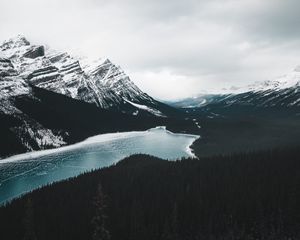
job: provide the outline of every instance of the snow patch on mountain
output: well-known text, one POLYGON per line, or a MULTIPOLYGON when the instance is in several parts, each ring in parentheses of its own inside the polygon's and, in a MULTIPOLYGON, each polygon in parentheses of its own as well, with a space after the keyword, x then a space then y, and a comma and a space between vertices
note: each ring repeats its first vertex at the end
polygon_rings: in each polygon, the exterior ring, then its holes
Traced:
MULTIPOLYGON (((65 52, 57 51, 41 45, 33 45, 22 35, 4 42, 0 47, 0 75, 10 74, 18 77, 18 81, 22 81, 54 92, 66 95, 70 97, 88 102, 93 103, 102 108, 118 108, 124 104, 124 99, 138 104, 147 106, 154 111, 147 111, 156 116, 158 112, 156 101, 139 89, 130 79, 120 67, 114 64, 108 58, 101 58, 96 60, 92 60, 82 57, 73 56, 65 52)), ((15 85, 16 89, 19 86, 15 85)), ((131 106, 138 107, 131 104, 131 106)))
POLYGON ((300 65, 291 72, 275 79, 251 84, 244 87, 233 87, 209 94, 200 94, 194 97, 180 100, 169 103, 174 106, 182 108, 197 108, 206 107, 212 104, 225 107, 235 105, 262 107, 300 107, 300 65))
MULTIPOLYGON (((131 101, 125 99, 123 100, 129 103, 135 107, 145 111, 147 111, 157 116, 161 117, 165 117, 165 115, 161 112, 159 111, 144 105, 139 104, 131 102, 131 101)), ((135 115, 136 115, 139 113, 137 112, 132 113, 135 115)))
POLYGON ((260 81, 258 81, 252 84, 247 85, 243 87, 232 87, 228 89, 222 89, 221 94, 237 94, 249 92, 262 92, 266 95, 272 93, 269 91, 280 91, 286 89, 292 88, 296 88, 300 87, 300 66, 295 67, 290 73, 280 76, 272 80, 260 81))
POLYGON ((7 133, 20 148, 25 147, 24 149, 19 149, 16 151, 29 151, 41 149, 53 148, 65 145, 70 140, 66 129, 57 129, 42 125, 31 112, 27 103, 36 102, 41 101, 35 96, 34 87, 38 87, 86 102, 94 104, 100 108, 110 109, 132 115, 151 115, 159 117, 165 116, 159 109, 167 109, 163 105, 152 98, 142 91, 135 85, 121 68, 113 63, 108 58, 102 58, 93 60, 83 57, 73 56, 66 52, 61 51, 57 51, 45 46, 32 44, 24 37, 20 35, 4 42, 0 47, 0 117, 7 133))

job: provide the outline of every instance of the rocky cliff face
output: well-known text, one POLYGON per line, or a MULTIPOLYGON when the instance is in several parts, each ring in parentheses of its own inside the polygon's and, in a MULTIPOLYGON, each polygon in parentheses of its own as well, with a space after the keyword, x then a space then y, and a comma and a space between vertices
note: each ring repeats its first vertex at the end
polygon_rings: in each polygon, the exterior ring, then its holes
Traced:
POLYGON ((93 61, 80 57, 74 57, 65 52, 59 52, 41 45, 33 45, 24 36, 18 36, 3 43, 0 48, 0 157, 22 152, 57 147, 81 140, 91 135, 112 131, 128 131, 151 126, 150 122, 155 125, 156 118, 164 121, 166 114, 175 110, 155 100, 139 89, 130 79, 119 66, 115 65, 108 59, 101 59, 93 61))
POLYGON ((4 77, 13 76, 23 80, 29 84, 71 97, 77 99, 96 104, 99 107, 108 109, 111 108, 123 111, 132 114, 141 112, 163 116, 159 109, 159 103, 149 96, 141 91, 130 79, 119 66, 115 65, 108 59, 101 59, 92 62, 87 59, 74 57, 65 52, 60 52, 38 45, 32 45, 25 37, 19 36, 4 42, 0 47, 0 76, 4 77), (140 105, 145 106, 142 108, 136 107, 140 105))

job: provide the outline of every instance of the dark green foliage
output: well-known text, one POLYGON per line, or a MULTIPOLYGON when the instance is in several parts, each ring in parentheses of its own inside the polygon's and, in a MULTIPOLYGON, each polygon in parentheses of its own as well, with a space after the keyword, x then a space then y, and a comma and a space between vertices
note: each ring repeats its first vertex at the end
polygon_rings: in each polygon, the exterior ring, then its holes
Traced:
MULTIPOLYGON (((106 228, 111 234, 111 240, 151 240, 155 239, 159 240, 176 239, 181 240, 206 239, 239 239, 292 240, 300 238, 300 148, 292 148, 262 152, 238 154, 234 155, 196 159, 186 159, 181 161, 171 162, 144 155, 136 155, 125 159, 114 166, 82 175, 35 191, 29 195, 33 202, 35 229, 37 239, 49 240, 93 239, 94 228, 91 222, 95 215, 94 197, 100 181, 103 193, 107 196, 105 213, 107 217, 106 228)), ((0 229, 1 239, 23 239, 24 233, 22 227, 27 195, 0 209, 0 229)))
POLYGON ((36 237, 34 227, 35 229, 34 218, 33 207, 32 202, 30 197, 28 198, 27 199, 25 205, 25 215, 23 220, 24 232, 24 236, 23 240, 36 240, 36 237))
POLYGON ((95 214, 92 220, 93 232, 93 240, 109 240, 110 238, 110 234, 108 230, 106 228, 106 221, 107 217, 105 213, 107 207, 105 201, 106 203, 106 197, 103 193, 101 184, 98 185, 98 186, 96 195, 94 199, 95 214))
POLYGON ((190 119, 194 117, 201 127, 196 133, 202 136, 194 143, 193 148, 197 156, 211 156, 217 154, 227 154, 240 153, 248 151, 259 151, 269 149, 296 146, 299 144, 300 134, 300 121, 299 108, 262 108, 232 107, 228 107, 224 109, 219 109, 210 105, 210 108, 189 110, 190 119), (217 114, 217 116, 212 114, 217 114))
POLYGON ((12 153, 16 153, 25 152, 26 150, 25 146, 23 146, 21 141, 16 137, 16 134, 11 131, 11 127, 12 128, 22 125, 22 122, 14 117, 14 116, 2 114, 0 112, 0 157, 11 155, 12 153))

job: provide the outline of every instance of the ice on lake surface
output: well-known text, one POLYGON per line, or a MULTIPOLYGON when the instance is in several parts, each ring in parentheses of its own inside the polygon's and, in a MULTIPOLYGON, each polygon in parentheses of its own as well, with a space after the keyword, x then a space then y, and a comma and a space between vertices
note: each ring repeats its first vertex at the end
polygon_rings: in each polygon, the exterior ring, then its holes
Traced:
POLYGON ((130 155, 139 153, 148 154, 171 160, 192 156, 189 147, 199 136, 182 134, 175 134, 168 131, 163 127, 157 127, 147 131, 105 134, 92 137, 80 143, 57 149, 47 150, 17 155, 6 159, 0 160, 0 203, 5 202, 44 185, 72 177, 84 172, 103 167, 109 166, 130 155))

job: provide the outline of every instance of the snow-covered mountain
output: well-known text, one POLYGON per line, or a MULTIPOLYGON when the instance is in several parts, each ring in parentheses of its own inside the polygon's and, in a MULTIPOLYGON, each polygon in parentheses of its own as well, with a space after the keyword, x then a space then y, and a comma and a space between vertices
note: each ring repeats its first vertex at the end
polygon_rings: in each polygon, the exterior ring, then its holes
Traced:
POLYGON ((185 108, 199 108, 214 104, 226 106, 237 105, 244 105, 258 107, 300 107, 300 65, 294 69, 294 70, 287 74, 276 79, 260 82, 255 82, 255 83, 241 88, 233 87, 229 89, 224 89, 217 94, 202 94, 193 98, 184 99, 171 104, 174 106, 185 108))
POLYGON ((33 45, 24 36, 18 36, 4 42, 0 47, 0 157, 22 152, 57 147, 82 140, 92 135, 109 132, 145 129, 158 125, 164 124, 173 113, 177 114, 177 110, 155 100, 139 89, 130 79, 119 66, 115 65, 108 59, 100 59, 96 61, 91 61, 86 58, 72 56, 65 52, 59 52, 41 45, 33 45))
POLYGON ((47 47, 40 45, 33 45, 24 36, 18 36, 4 42, 0 47, 0 75, 2 79, 0 85, 1 95, 11 95, 22 94, 26 92, 26 85, 32 85, 94 104, 101 108, 118 110, 137 115, 141 113, 145 113, 158 116, 164 116, 160 109, 160 103, 156 101, 138 88, 130 79, 119 66, 115 65, 108 59, 100 59, 96 61, 91 61, 86 58, 72 56, 65 52, 59 52, 47 47))

